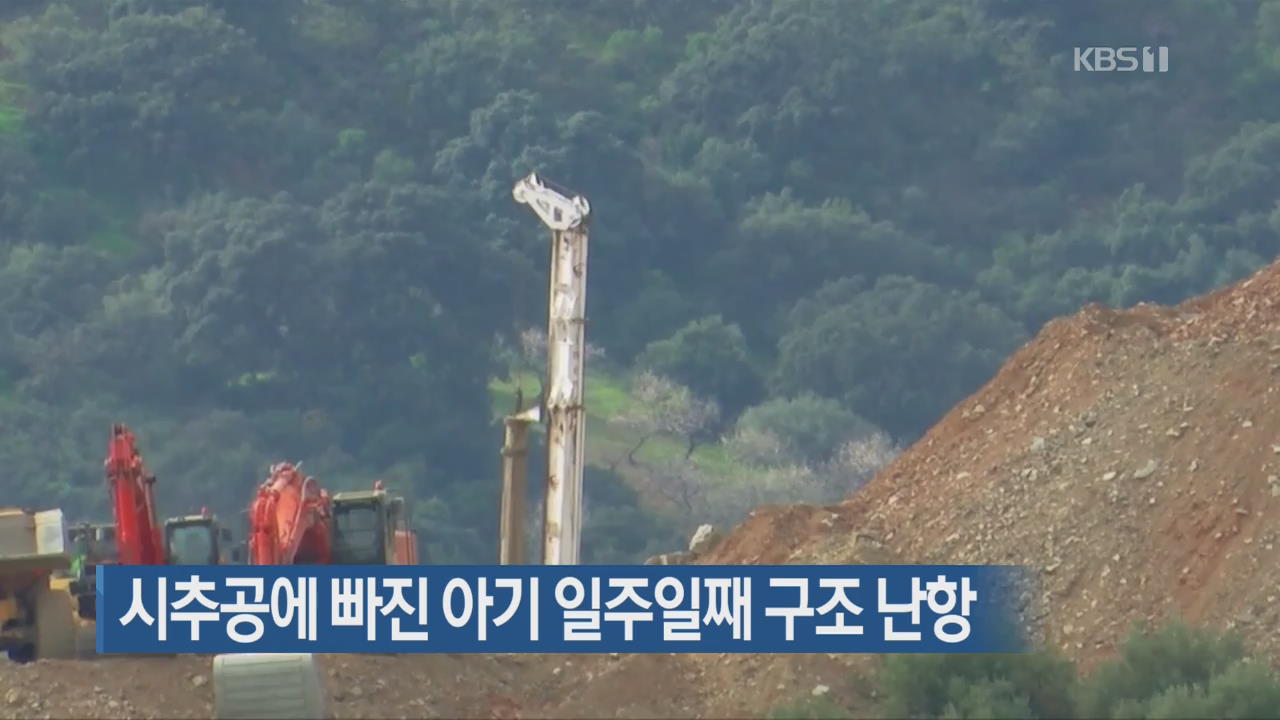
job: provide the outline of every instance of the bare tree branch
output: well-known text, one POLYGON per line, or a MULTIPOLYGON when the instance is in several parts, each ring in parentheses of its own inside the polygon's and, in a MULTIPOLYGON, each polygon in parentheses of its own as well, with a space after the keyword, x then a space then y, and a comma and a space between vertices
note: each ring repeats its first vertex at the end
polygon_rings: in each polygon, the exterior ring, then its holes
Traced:
POLYGON ((686 442, 686 460, 690 457, 697 445, 699 436, 714 426, 720 415, 720 410, 716 401, 698 397, 687 388, 661 376, 645 371, 634 379, 631 392, 636 402, 624 413, 612 421, 639 431, 646 438, 659 434, 679 437, 686 442))

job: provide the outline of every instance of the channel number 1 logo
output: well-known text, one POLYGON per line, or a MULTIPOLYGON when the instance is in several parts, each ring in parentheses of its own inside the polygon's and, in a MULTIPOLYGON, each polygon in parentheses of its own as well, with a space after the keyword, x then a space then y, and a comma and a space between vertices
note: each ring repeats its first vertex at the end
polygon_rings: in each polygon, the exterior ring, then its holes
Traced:
POLYGON ((1153 47, 1148 46, 1143 48, 1131 47, 1074 47, 1074 70, 1078 72, 1082 71, 1095 72, 1161 72, 1168 72, 1168 46, 1153 47))

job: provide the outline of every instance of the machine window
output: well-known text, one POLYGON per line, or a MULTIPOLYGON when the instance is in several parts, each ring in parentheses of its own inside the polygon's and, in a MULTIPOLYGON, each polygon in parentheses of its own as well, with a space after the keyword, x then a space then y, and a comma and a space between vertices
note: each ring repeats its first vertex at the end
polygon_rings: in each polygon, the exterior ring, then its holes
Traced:
POLYGON ((170 541, 170 563, 176 565, 192 565, 215 564, 214 551, 214 546, 209 526, 196 524, 171 528, 170 541))
POLYGON ((335 561, 345 564, 378 564, 382 562, 383 545, 378 512, 374 506, 345 508, 335 513, 335 535, 334 539, 335 561))

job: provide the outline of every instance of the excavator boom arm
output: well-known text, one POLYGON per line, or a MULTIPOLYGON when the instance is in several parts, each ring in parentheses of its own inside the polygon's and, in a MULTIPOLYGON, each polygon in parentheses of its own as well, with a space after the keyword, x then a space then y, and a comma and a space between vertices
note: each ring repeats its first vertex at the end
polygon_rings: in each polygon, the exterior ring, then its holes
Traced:
POLYGON ((250 511, 249 563, 257 565, 327 564, 330 560, 330 498, 313 478, 303 475, 295 464, 281 463, 272 467, 270 477, 260 488, 250 511))
POLYGON ((157 521, 153 489, 155 478, 147 473, 133 434, 124 424, 115 424, 112 429, 108 455, 105 464, 106 475, 112 498, 119 558, 122 564, 151 565, 166 564, 167 558, 164 547, 162 531, 157 521))

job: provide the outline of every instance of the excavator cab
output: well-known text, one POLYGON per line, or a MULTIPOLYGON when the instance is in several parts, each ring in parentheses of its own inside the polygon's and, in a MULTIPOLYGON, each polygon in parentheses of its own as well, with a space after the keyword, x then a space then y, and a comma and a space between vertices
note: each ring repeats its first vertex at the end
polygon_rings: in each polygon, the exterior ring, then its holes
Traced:
POLYGON ((202 565, 243 564, 242 549, 235 545, 229 529, 220 526, 216 517, 203 510, 200 514, 171 518, 165 522, 165 540, 169 565, 202 565))
POLYGON ((72 561, 68 572, 70 578, 69 589, 77 601, 77 610, 81 618, 91 620, 96 617, 96 569, 97 565, 114 564, 119 562, 115 523, 89 523, 85 522, 68 528, 67 535, 72 561))
POLYGON ((83 570, 77 574, 92 570, 95 565, 115 563, 118 559, 118 551, 116 543, 116 529, 114 523, 82 523, 68 529, 68 538, 75 562, 83 564, 83 570))
MULTIPOLYGON (((164 524, 167 563, 175 565, 215 565, 233 563, 243 563, 242 548, 235 547, 229 530, 220 526, 215 516, 203 513, 169 519, 164 524)), ((80 616, 92 620, 96 615, 96 566, 119 563, 116 539, 116 526, 112 523, 83 523, 69 529, 67 534, 71 550, 70 589, 77 599, 80 616)))
POLYGON ((354 491, 334 494, 332 501, 333 527, 332 565, 362 564, 366 565, 417 564, 416 536, 408 528, 404 498, 388 495, 378 483, 373 491, 354 491))

